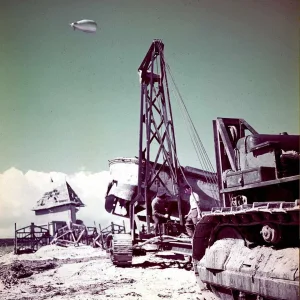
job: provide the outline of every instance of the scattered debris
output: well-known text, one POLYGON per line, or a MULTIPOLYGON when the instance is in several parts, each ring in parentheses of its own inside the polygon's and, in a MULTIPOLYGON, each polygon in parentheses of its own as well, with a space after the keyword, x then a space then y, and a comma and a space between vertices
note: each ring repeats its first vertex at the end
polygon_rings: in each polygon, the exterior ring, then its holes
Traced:
POLYGON ((163 261, 167 262, 169 258, 153 255, 134 257, 133 266, 128 273, 128 268, 117 268, 113 266, 105 251, 99 248, 93 248, 89 246, 70 247, 66 248, 55 245, 49 245, 41 248, 33 254, 13 255, 7 254, 8 264, 4 265, 5 258, 1 257, 0 266, 0 299, 15 300, 41 300, 52 299, 69 300, 73 299, 80 300, 95 299, 138 300, 167 299, 190 300, 203 299, 204 295, 207 300, 217 299, 209 292, 199 291, 192 271, 176 268, 162 268, 158 265, 163 261), (148 261, 153 268, 144 268, 148 265, 143 263, 148 261))

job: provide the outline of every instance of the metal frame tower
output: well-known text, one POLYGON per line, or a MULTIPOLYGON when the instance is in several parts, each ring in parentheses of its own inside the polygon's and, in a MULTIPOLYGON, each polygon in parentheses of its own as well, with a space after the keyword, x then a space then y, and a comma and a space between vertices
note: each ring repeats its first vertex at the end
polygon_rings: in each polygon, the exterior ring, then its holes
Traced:
POLYGON ((131 202, 131 217, 132 223, 131 229, 134 229, 134 210, 135 204, 139 201, 145 201, 147 228, 147 232, 150 233, 150 203, 147 195, 150 188, 154 185, 157 187, 162 186, 167 189, 172 196, 177 196, 179 216, 181 225, 183 225, 183 218, 181 206, 181 200, 178 194, 178 185, 179 175, 173 119, 169 92, 164 55, 164 43, 160 40, 154 40, 151 45, 147 53, 138 70, 140 79, 141 89, 139 147, 139 161, 138 192, 137 197, 131 202), (159 176, 161 171, 168 168, 172 183, 172 191, 168 190, 164 183, 159 176), (150 155, 156 155, 153 161, 150 161, 150 155))

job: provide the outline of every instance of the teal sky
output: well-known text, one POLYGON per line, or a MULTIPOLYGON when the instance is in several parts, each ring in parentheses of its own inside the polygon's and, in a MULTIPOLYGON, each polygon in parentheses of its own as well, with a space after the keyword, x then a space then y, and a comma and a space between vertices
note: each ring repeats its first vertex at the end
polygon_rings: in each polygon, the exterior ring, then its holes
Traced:
MULTIPOLYGON (((118 156, 134 156, 138 154, 138 140, 140 92, 137 70, 153 39, 160 38, 165 44, 165 55, 175 77, 177 84, 209 156, 214 163, 212 120, 217 117, 238 117, 246 119, 258 132, 277 133, 285 131, 299 135, 299 19, 297 15, 297 0, 209 0, 191 1, 167 0, 163 1, 133 0, 80 1, 74 0, 0 0, 0 146, 0 173, 13 166, 25 172, 30 169, 45 172, 54 171, 72 173, 84 168, 92 173, 108 169, 108 160, 118 156), (100 28, 95 35, 72 30, 68 24, 81 19, 94 19, 100 28)), ((174 122, 179 156, 182 165, 199 166, 176 102, 173 97, 174 122)))

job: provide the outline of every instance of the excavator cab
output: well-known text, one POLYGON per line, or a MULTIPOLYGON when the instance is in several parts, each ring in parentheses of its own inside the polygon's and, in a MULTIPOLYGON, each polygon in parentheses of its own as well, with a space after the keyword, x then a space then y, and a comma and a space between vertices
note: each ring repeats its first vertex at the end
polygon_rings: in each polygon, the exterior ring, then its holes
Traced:
POLYGON ((260 134, 253 129, 245 120, 241 119, 219 118, 213 122, 215 138, 216 143, 215 148, 220 192, 224 202, 224 206, 235 206, 239 204, 251 204, 254 202, 281 201, 283 197, 286 201, 292 201, 296 199, 299 194, 299 150, 300 140, 298 135, 289 135, 286 133, 276 135, 266 134, 260 134))
POLYGON ((299 203, 299 145, 300 137, 296 135, 280 134, 276 135, 264 134, 259 134, 243 119, 218 118, 213 121, 216 160, 219 188, 223 206, 215 208, 198 222, 193 239, 193 256, 195 273, 200 285, 204 283, 221 299, 299 299, 299 203))

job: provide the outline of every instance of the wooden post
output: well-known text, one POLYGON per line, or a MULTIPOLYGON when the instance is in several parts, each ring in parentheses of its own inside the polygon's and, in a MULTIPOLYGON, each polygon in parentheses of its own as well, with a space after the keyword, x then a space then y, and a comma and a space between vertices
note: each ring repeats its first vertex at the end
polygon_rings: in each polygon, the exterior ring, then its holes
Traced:
POLYGON ((114 224, 115 223, 111 222, 111 229, 113 235, 114 233, 114 224))
POLYGON ((50 222, 48 222, 48 231, 47 244, 48 246, 50 243, 50 222))
POLYGON ((17 235, 16 222, 15 225, 15 234, 14 249, 14 254, 17 254, 17 235))
POLYGON ((123 227, 124 233, 126 233, 125 226, 125 221, 123 219, 123 225, 124 229, 123 227))
POLYGON ((99 226, 100 233, 99 231, 101 246, 103 250, 103 237, 102 232, 101 225, 99 222, 98 226, 99 226))
POLYGON ((30 230, 30 247, 33 251, 34 249, 33 250, 34 245, 33 241, 34 237, 34 223, 31 223, 30 230))

